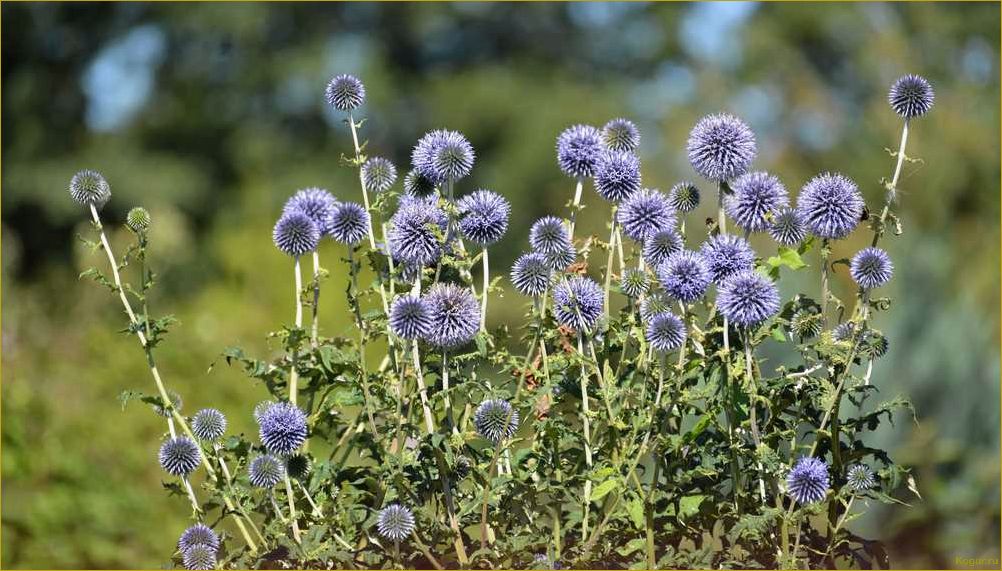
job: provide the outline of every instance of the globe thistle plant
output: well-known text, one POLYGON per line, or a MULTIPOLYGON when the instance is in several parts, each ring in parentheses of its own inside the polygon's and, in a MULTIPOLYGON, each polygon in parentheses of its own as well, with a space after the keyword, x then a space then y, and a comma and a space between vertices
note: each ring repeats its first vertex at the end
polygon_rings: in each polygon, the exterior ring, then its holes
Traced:
POLYGON ((128 213, 126 219, 126 224, 135 234, 143 235, 148 231, 151 225, 151 217, 148 211, 142 207, 133 207, 128 213))
POLYGON ((828 468, 824 461, 811 457, 802 457, 789 472, 786 479, 788 494, 797 502, 802 505, 820 502, 825 498, 829 485, 829 479, 828 468))
POLYGON ((434 346, 445 349, 455 348, 470 342, 475 337, 480 324, 480 311, 476 300, 469 290, 452 283, 440 283, 434 285, 423 298, 428 314, 429 325, 422 339, 434 346))
POLYGON ((815 311, 801 310, 793 315, 790 324, 792 333, 802 339, 807 339, 816 337, 820 335, 823 329, 823 320, 821 314, 815 311))
POLYGON ((221 439, 227 428, 227 421, 223 413, 216 409, 212 408, 206 408, 200 410, 192 417, 191 424, 192 431, 196 438, 203 441, 213 443, 221 439))
POLYGON ((603 151, 603 142, 601 133, 597 128, 587 125, 575 125, 565 130, 558 136, 556 144, 557 160, 560 169, 568 176, 579 179, 588 178, 594 176, 599 158, 603 151))
POLYGON ((420 139, 412 152, 412 162, 415 169, 426 178, 436 183, 440 183, 462 179, 470 173, 475 159, 474 149, 467 139, 459 132, 447 130, 436 130, 427 134, 420 139))
POLYGON ((934 103, 934 92, 930 83, 923 77, 916 75, 906 75, 895 81, 888 94, 888 101, 895 113, 907 120, 924 115, 930 110, 934 103))
POLYGON ((356 76, 345 74, 335 76, 331 79, 326 88, 325 97, 328 103, 337 110, 344 111, 351 111, 362 105, 365 100, 366 92, 363 84, 356 76))
POLYGON ((276 404, 276 402, 271 400, 266 400, 260 402, 256 404, 253 410, 253 416, 256 422, 260 424, 262 418, 267 410, 272 406, 276 404))
POLYGON ((392 504, 383 508, 379 513, 377 517, 377 531, 384 538, 397 542, 401 541, 409 536, 414 531, 415 525, 415 519, 411 510, 399 504, 392 504))
POLYGON ((320 232, 317 226, 311 218, 301 212, 290 212, 282 215, 276 224, 273 231, 273 240, 277 248, 287 255, 298 258, 317 249, 320 237, 320 232))
POLYGON ((673 227, 676 223, 675 212, 671 207, 667 197, 658 190, 650 189, 644 189, 627 197, 621 204, 617 214, 617 219, 622 228, 625 235, 635 241, 642 243, 650 237, 673 227))
POLYGON ((617 151, 635 152, 639 146, 640 142, 640 132, 636 125, 630 120, 623 118, 617 118, 606 123, 602 130, 602 138, 607 148, 617 151))
POLYGON ((334 209, 330 220, 329 235, 338 242, 351 246, 355 246, 361 242, 369 232, 371 222, 370 215, 362 205, 352 202, 340 202, 334 209))
POLYGON ((571 240, 563 220, 553 216, 546 216, 535 221, 530 229, 529 238, 530 244, 533 250, 544 254, 558 253, 571 245, 571 240))
POLYGON ((389 319, 391 330, 395 334, 403 339, 410 340, 418 339, 426 335, 431 323, 429 318, 427 305, 421 297, 414 295, 403 295, 394 300, 391 306, 389 319))
POLYGON ((440 257, 448 220, 447 216, 440 208, 425 201, 412 201, 402 205, 391 219, 391 229, 389 233, 390 248, 395 259, 420 267, 435 263, 440 257))
POLYGON ((648 275, 646 271, 638 268, 627 268, 622 275, 620 285, 622 292, 632 299, 637 299, 648 292, 650 287, 650 283, 648 275))
POLYGON ((178 551, 183 552, 197 545, 203 545, 214 551, 218 550, 220 543, 218 535, 209 527, 202 523, 196 523, 185 530, 178 539, 178 551))
POLYGON ((807 228, 804 219, 799 210, 787 207, 777 211, 768 227, 768 231, 771 238, 781 245, 788 247, 794 247, 803 242, 807 235, 807 228))
POLYGON ((197 444, 185 435, 168 439, 161 446, 158 457, 161 467, 171 475, 185 477, 194 472, 201 462, 201 453, 197 444))
POLYGON ((283 456, 291 454, 300 448, 307 438, 307 422, 306 415, 297 406, 287 402, 280 402, 266 408, 259 418, 259 435, 262 442, 270 454, 283 456))
POLYGON ((701 246, 700 253, 710 272, 714 283, 721 284, 727 277, 741 271, 752 269, 755 259, 755 254, 747 240, 731 235, 718 234, 710 238, 701 246))
POLYGON ((804 220, 809 231, 820 238, 829 239, 841 239, 853 231, 859 223, 864 209, 863 199, 855 183, 845 176, 835 173, 825 173, 815 177, 803 187, 797 201, 797 208, 804 220))
POLYGON ((459 214, 459 229, 467 239, 476 244, 485 247, 498 241, 507 231, 511 207, 507 199, 496 193, 485 189, 480 189, 462 198, 457 203, 459 214))
POLYGON ((310 459, 305 454, 295 454, 285 459, 285 472, 292 478, 298 480, 303 480, 311 473, 312 467, 310 459))
POLYGON ((675 184, 670 190, 668 200, 672 208, 678 212, 685 214, 690 213, 696 209, 700 203, 700 193, 698 188, 691 182, 686 181, 675 184))
POLYGON ((636 155, 630 152, 609 150, 602 153, 597 161, 594 173, 594 186, 599 195, 610 202, 619 202, 641 189, 641 179, 640 162, 636 155))
MULTIPOLYGON (((183 407, 183 400, 180 394, 173 390, 168 390, 167 395, 170 400, 171 408, 175 411, 180 412, 183 407)), ((168 418, 171 416, 170 410, 166 407, 162 397, 160 397, 158 403, 153 405, 153 409, 156 414, 163 417, 168 418)))
POLYGON ((670 296, 686 304, 694 302, 704 296, 712 280, 712 273, 702 256, 692 251, 684 250, 669 256, 657 271, 658 278, 665 292, 670 296))
POLYGON ((217 555, 216 551, 208 546, 199 544, 191 547, 182 551, 182 563, 185 569, 193 571, 200 570, 210 570, 215 569, 217 555))
POLYGON ((327 190, 316 187, 310 187, 298 191, 284 203, 282 215, 299 212, 308 216, 316 225, 321 235, 328 234, 332 214, 338 202, 327 190))
POLYGON ((421 174, 417 169, 411 169, 404 178, 403 188, 407 194, 418 197, 425 197, 430 196, 435 193, 437 187, 435 182, 421 174))
POLYGON ((889 349, 889 342, 885 336, 871 329, 867 329, 861 340, 858 350, 862 356, 870 360, 878 359, 884 356, 889 349))
POLYGON ((734 274, 725 279, 718 287, 717 306, 722 315, 735 325, 746 327, 756 326, 777 313, 780 307, 780 300, 778 290, 773 282, 764 276, 753 271, 745 270, 734 274))
POLYGON ((248 468, 248 477, 251 484, 256 487, 270 489, 283 480, 285 476, 285 463, 277 457, 269 454, 265 454, 257 457, 252 460, 248 468))
POLYGON ((98 209, 102 208, 110 199, 111 195, 110 186, 101 173, 91 170, 81 170, 73 176, 69 185, 69 192, 73 200, 83 205, 96 207, 98 209))
POLYGON ((854 492, 861 493, 873 488, 876 484, 876 480, 872 471, 869 467, 863 464, 855 464, 848 469, 846 476, 846 486, 854 492))
POLYGON ((594 281, 584 276, 573 276, 557 285, 554 289, 553 297, 554 303, 554 315, 560 324, 581 333, 586 331, 595 325, 603 311, 603 289, 594 281))
POLYGON ((655 314, 671 311, 672 301, 664 292, 658 291, 654 291, 642 299, 640 305, 640 312, 642 320, 649 321, 655 314))
POLYGON ((496 445, 502 441, 512 437, 517 430, 519 422, 519 414, 507 401, 499 399, 489 399, 481 403, 476 409, 473 420, 474 427, 479 435, 496 445))
POLYGON ((659 268, 671 255, 683 250, 684 246, 684 242, 682 236, 672 228, 666 228, 648 235, 643 243, 642 255, 645 262, 650 266, 654 268, 659 268))
POLYGON ((893 275, 893 265, 888 255, 884 250, 874 247, 868 247, 855 254, 850 263, 850 273, 854 281, 864 290, 870 290, 886 284, 893 275))
POLYGON ((646 340, 657 353, 666 353, 680 349, 684 343, 687 335, 685 326, 681 318, 668 311, 657 313, 651 317, 646 328, 646 340))
POLYGON ((572 245, 568 244, 554 252, 544 254, 550 268, 556 271, 565 271, 570 265, 574 263, 577 255, 576 251, 572 245))
POLYGON ((725 198, 725 209, 728 216, 741 228, 748 232, 760 232, 769 228, 769 224, 779 209, 787 207, 789 203, 786 189, 776 176, 763 172, 753 172, 739 176, 732 184, 732 193, 725 198))
POLYGON ((729 114, 707 115, 699 120, 690 133, 687 144, 688 158, 695 171, 708 180, 719 182, 731 180, 745 173, 757 154, 756 140, 753 132, 743 121, 729 114))
POLYGON ((552 274, 552 269, 545 255, 537 252, 521 254, 514 263, 511 270, 510 277, 512 283, 521 294, 534 297, 542 295, 549 286, 552 274))
POLYGON ((387 159, 382 157, 371 157, 362 165, 361 170, 362 181, 367 191, 381 193, 390 189, 396 181, 397 177, 397 170, 393 163, 387 159))

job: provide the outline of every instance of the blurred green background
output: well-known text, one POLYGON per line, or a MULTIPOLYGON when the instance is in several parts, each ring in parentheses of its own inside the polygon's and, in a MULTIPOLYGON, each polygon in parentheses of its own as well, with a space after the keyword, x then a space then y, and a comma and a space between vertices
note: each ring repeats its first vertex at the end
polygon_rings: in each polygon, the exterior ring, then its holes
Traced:
MULTIPOLYGON (((882 201, 880 178, 890 177, 901 124, 886 104, 886 88, 902 73, 922 73, 936 88, 936 106, 913 125, 908 153, 923 161, 905 166, 900 207, 906 235, 886 240, 898 272, 884 292, 896 301, 877 325, 891 338, 891 352, 877 365, 873 380, 887 398, 902 392, 914 401, 918 421, 900 417, 871 442, 913 468, 923 499, 907 507, 876 508, 854 529, 889 542, 894 567, 957 567, 956 557, 999 557, 999 155, 999 5, 994 3, 844 4, 479 4, 4 3, 2 7, 2 567, 159 567, 168 559, 189 511, 182 499, 165 496, 155 455, 164 424, 140 403, 122 409, 117 397, 123 389, 152 389, 137 343, 116 332, 125 322, 114 297, 76 274, 90 265, 107 266, 74 237, 89 232, 86 214, 64 190, 73 172, 86 167, 104 172, 115 194, 102 213, 119 254, 131 238, 120 226, 127 209, 141 203, 153 213, 153 261, 161 277, 152 310, 175 313, 182 323, 158 353, 165 380, 183 394, 188 413, 206 405, 224 409, 235 431, 252 431, 251 408, 266 392, 225 365, 206 372, 225 346, 238 344, 261 356, 273 352, 264 335, 292 318, 290 261, 271 245, 270 229, 283 201, 299 187, 322 185, 344 199, 359 200, 356 174, 339 160, 352 147, 344 123, 322 102, 325 83, 336 72, 361 76, 368 90, 363 131, 373 153, 390 157, 405 171, 412 143, 427 129, 446 127, 463 131, 477 148, 477 164, 459 192, 487 185, 514 203, 511 231, 490 257, 497 272, 527 247, 526 228, 539 215, 560 212, 573 187, 554 164, 554 138, 567 125, 627 116, 641 126, 645 185, 663 188, 694 175, 683 154, 687 132, 701 115, 726 109, 747 119, 760 140, 756 167, 777 173, 793 192, 820 170, 839 170, 858 181, 872 209, 882 201)), ((327 242, 320 253, 335 275, 322 300, 323 331, 332 336, 349 328, 336 246, 327 242)), ((524 300, 511 292, 492 304, 491 322, 519 324, 524 300)), ((609 208, 588 190, 581 229, 600 233, 609 208)), ((836 256, 849 256, 867 240, 863 232, 836 245, 836 256)), ((816 294, 816 276, 804 275, 794 285, 816 294)), ((836 292, 850 292, 845 271, 838 272, 836 292)), ((706 205, 690 218, 693 228, 711 211, 706 205)))

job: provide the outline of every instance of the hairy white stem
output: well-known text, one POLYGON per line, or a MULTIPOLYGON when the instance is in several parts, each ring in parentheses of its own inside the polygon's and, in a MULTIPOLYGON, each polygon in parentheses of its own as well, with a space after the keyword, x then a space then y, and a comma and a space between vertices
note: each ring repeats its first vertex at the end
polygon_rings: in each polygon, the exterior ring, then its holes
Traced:
POLYGON ((486 331, 487 308, 490 279, 489 272, 489 265, 488 250, 485 246, 482 251, 482 257, 483 281, 481 305, 481 331, 486 331))
POLYGON ((313 268, 313 299, 312 312, 311 335, 311 345, 314 350, 318 345, 318 338, 319 324, 318 317, 320 289, 319 281, 320 271, 320 263, 318 250, 314 250, 312 254, 313 268))
POLYGON ((577 213, 579 209, 581 201, 583 186, 583 179, 579 178, 576 181, 576 185, 568 227, 570 240, 573 243, 576 220, 577 213))
MULTIPOLYGON (((295 301, 296 305, 295 322, 295 327, 298 329, 302 327, 302 301, 301 297, 302 285, 302 275, 300 261, 298 257, 295 260, 294 272, 295 274, 295 301)), ((293 405, 297 405, 298 389, 298 372, 297 368, 298 354, 298 350, 294 350, 292 356, 292 362, 290 370, 289 391, 289 397, 290 401, 293 405)))
MULTIPOLYGON (((582 366, 580 377, 580 386, 582 401, 581 417, 583 428, 584 446, 586 463, 589 473, 593 465, 593 460, 590 439, 590 414, 588 401, 587 380, 587 376, 582 366)), ((590 477, 585 481, 584 490, 584 512, 582 520, 582 537, 588 537, 588 519, 590 508, 592 485, 590 477)), ((582 334, 579 331, 577 343, 578 353, 583 356, 584 354, 582 334)))

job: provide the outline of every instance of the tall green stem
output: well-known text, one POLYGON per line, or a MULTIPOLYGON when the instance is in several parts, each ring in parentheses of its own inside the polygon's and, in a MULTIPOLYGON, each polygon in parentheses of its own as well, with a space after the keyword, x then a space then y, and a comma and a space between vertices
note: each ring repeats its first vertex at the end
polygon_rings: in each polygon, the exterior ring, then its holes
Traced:
POLYGON ((568 228, 571 243, 573 244, 577 213, 580 208, 583 186, 583 179, 579 178, 576 181, 574 196, 572 204, 568 228))
MULTIPOLYGON (((582 365, 579 380, 582 400, 581 411, 581 419, 583 427, 583 439, 586 463, 589 472, 584 485, 584 496, 582 526, 582 537, 588 537, 588 523, 592 488, 591 473, 593 462, 590 434, 590 413, 588 399, 588 377, 582 365)), ((577 346, 579 355, 584 356, 582 333, 578 332, 577 346)))
POLYGON ((348 249, 348 258, 350 269, 351 291, 349 296, 359 331, 359 349, 360 353, 359 360, 361 384, 363 390, 364 404, 370 431, 374 438, 378 438, 379 435, 377 431, 372 410, 367 370, 366 355, 367 336, 366 325, 362 318, 358 296, 358 267, 354 259, 355 246, 351 245, 348 249))

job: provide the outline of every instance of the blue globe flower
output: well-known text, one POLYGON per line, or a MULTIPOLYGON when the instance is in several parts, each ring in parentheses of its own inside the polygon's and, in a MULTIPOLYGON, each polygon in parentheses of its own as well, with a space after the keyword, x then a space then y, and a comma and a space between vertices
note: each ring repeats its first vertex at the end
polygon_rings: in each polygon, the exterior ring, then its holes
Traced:
POLYGON ((352 202, 340 202, 334 210, 329 227, 329 235, 336 241, 349 245, 356 245, 363 240, 370 230, 370 215, 362 205, 352 202))
POLYGON ((434 346, 445 349, 456 348, 473 340, 480 326, 480 306, 470 290, 452 283, 440 283, 433 285, 424 298, 429 318, 429 326, 423 337, 425 341, 434 346))
POLYGON ((753 132, 743 121, 729 114, 707 115, 699 120, 690 133, 687 144, 688 158, 695 171, 702 176, 712 181, 725 181, 733 179, 745 173, 757 154, 756 140, 753 132))
POLYGON ((422 199, 412 199, 408 201, 401 201, 401 206, 391 219, 391 228, 389 232, 389 243, 394 259, 419 267, 423 267, 434 263, 440 258, 448 220, 447 216, 437 205, 422 199))
POLYGON ((195 545, 182 551, 182 563, 185 569, 193 571, 210 570, 215 569, 217 555, 215 550, 205 545, 195 545))
POLYGON ((855 183, 845 176, 835 173, 825 173, 815 177, 806 184, 798 197, 797 208, 804 219, 807 227, 816 236, 827 239, 841 239, 851 233, 859 223, 864 209, 863 199, 855 183))
POLYGON ((287 402, 278 402, 265 409, 258 418, 260 439, 269 453, 282 456, 291 454, 301 447, 306 440, 308 431, 307 426, 307 419, 305 413, 295 405, 287 402))
POLYGON ((575 125, 565 130, 558 136, 556 144, 557 161, 560 168, 566 175, 576 178, 589 178, 594 175, 599 156, 603 151, 602 136, 597 128, 587 125, 575 125))
POLYGON ((670 227, 651 234, 644 240, 642 254, 644 261, 653 268, 658 268, 662 264, 673 254, 682 251, 684 247, 684 243, 680 234, 670 227))
POLYGON ((321 234, 317 226, 309 216, 300 212, 289 212, 280 217, 273 230, 273 240, 277 248, 286 254, 297 258, 303 255, 313 251, 317 248, 321 234))
POLYGON ((178 550, 182 552, 196 545, 203 545, 208 547, 214 551, 218 549, 220 542, 218 535, 209 527, 201 523, 196 523, 185 530, 178 539, 178 550))
POLYGON ((111 193, 110 186, 104 177, 99 172, 91 170, 81 170, 73 176, 69 185, 69 192, 72 198, 77 202, 84 205, 94 205, 98 208, 103 207, 111 197, 111 193))
POLYGON ((263 488, 271 488, 283 480, 285 473, 285 463, 277 457, 269 454, 261 455, 252 460, 248 469, 248 477, 251 484, 256 487, 263 488))
POLYGON ((327 102, 336 109, 343 111, 350 111, 355 109, 361 105, 365 99, 365 88, 361 81, 355 76, 346 74, 340 74, 331 79, 326 88, 325 95, 327 102))
POLYGON ((509 202, 502 196, 489 190, 480 189, 462 198, 456 203, 460 215, 459 227, 464 236, 474 243, 483 246, 487 246, 498 241, 507 231, 511 207, 509 202))
POLYGON ((426 333, 430 325, 430 320, 427 307, 423 299, 414 295, 403 295, 396 298, 391 306, 389 319, 390 327, 394 334, 404 339, 412 340, 423 337, 426 333))
POLYGON ((562 219, 552 216, 547 216, 537 220, 530 228, 529 239, 532 250, 545 254, 557 253, 572 245, 567 227, 562 219))
POLYGON ((620 284, 621 289, 630 299, 636 299, 645 294, 649 291, 650 283, 647 272, 638 268, 627 268, 623 273, 620 284))
POLYGON ((516 433, 519 422, 519 414, 507 401, 499 399, 490 399, 481 403, 477 408, 474 415, 473 423, 479 435, 495 444, 512 437, 516 433))
POLYGON ((671 311, 672 301, 664 292, 659 291, 655 291, 644 297, 640 304, 640 313, 643 320, 648 321, 653 318, 656 314, 668 311, 671 311))
POLYGON ((617 220, 622 225, 624 234, 635 241, 643 243, 647 238, 657 233, 673 227, 676 223, 675 213, 665 195, 658 190, 650 189, 644 189, 627 197, 622 203, 617 214, 617 220))
POLYGON ((718 287, 717 306, 722 315, 736 326, 751 327, 759 324, 777 313, 780 308, 780 300, 778 290, 774 283, 766 277, 751 270, 746 270, 732 275, 723 281, 718 287))
POLYGON ((674 210, 683 213, 689 213, 695 210, 699 206, 700 200, 700 193, 698 188, 691 182, 685 181, 677 184, 672 187, 669 193, 669 203, 674 210))
POLYGON ((624 151, 605 151, 600 156, 596 164, 594 175, 594 185, 597 192, 606 200, 616 202, 621 201, 641 189, 641 180, 640 161, 633 153, 624 151))
POLYGON ((384 192, 390 189, 396 181, 397 177, 397 171, 395 165, 387 159, 382 157, 371 157, 362 166, 361 170, 362 180, 367 190, 379 193, 384 192))
POLYGON ((583 332, 591 328, 602 314, 604 307, 604 296, 602 288, 594 281, 582 276, 573 276, 559 283, 554 289, 553 295, 554 305, 554 314, 558 323, 579 332, 583 332))
POLYGON ((864 290, 870 290, 886 284, 893 275, 893 265, 887 253, 882 249, 874 247, 868 247, 858 252, 852 259, 850 263, 850 273, 855 282, 864 290))
POLYGON ((714 283, 719 284, 730 275, 740 271, 753 269, 755 254, 747 240, 737 236, 719 234, 710 238, 701 246, 700 253, 710 272, 714 283))
POLYGON ((789 495, 800 504, 807 504, 819 502, 825 498, 829 485, 829 477, 827 465, 822 460, 811 457, 803 457, 796 463, 787 476, 787 486, 789 495))
POLYGON ((544 254, 546 258, 547 262, 551 269, 556 270, 566 270, 570 265, 574 263, 577 255, 576 251, 571 244, 567 244, 560 249, 554 252, 544 254))
POLYGON ((549 286, 552 274, 552 270, 545 255, 537 252, 521 254, 514 263, 511 270, 510 279, 518 291, 527 296, 538 296, 543 294, 549 286))
POLYGON ((740 228, 752 232, 760 232, 766 230, 769 226, 770 221, 778 210, 789 205, 789 201, 786 189, 777 177, 764 172, 752 172, 740 176, 732 184, 733 193, 727 196, 725 202, 725 208, 729 217, 733 219, 740 228))
POLYGON ((784 246, 790 247, 794 247, 803 242, 807 234, 806 222, 798 209, 788 207, 778 210, 769 226, 768 231, 771 237, 778 243, 784 246))
POLYGON ((646 329, 646 340, 656 352, 665 353, 677 350, 683 345, 687 336, 686 328, 682 320, 678 316, 668 311, 654 314, 650 319, 646 329))
POLYGON ((849 489, 858 493, 863 492, 872 488, 877 484, 872 470, 867 466, 863 464, 857 464, 850 467, 847 472, 846 480, 846 484, 849 489))
POLYGON ((923 77, 916 75, 905 75, 897 80, 890 89, 888 96, 888 100, 893 110, 905 120, 921 116, 928 112, 934 104, 934 94, 931 84, 923 77))
POLYGON ((426 197, 435 193, 437 187, 436 182, 424 176, 416 169, 411 169, 404 178, 404 189, 407 194, 418 197, 426 197))
POLYGON ((192 431, 196 438, 208 442, 216 442, 222 437, 226 430, 227 426, 227 421, 224 415, 219 410, 212 408, 207 408, 199 410, 192 418, 191 425, 192 431))
POLYGON ((383 508, 379 513, 377 517, 377 530, 380 535, 385 538, 394 541, 400 541, 410 536, 414 529, 415 525, 415 519, 411 510, 398 504, 392 504, 383 508))
POLYGON ((692 251, 684 250, 669 256, 657 271, 658 278, 665 292, 670 296, 684 303, 692 303, 704 296, 712 280, 712 276, 710 270, 702 256, 692 251))
POLYGON ((438 130, 427 133, 420 139, 412 152, 412 162, 414 167, 421 175, 437 184, 451 180, 455 181, 463 178, 469 174, 475 161, 474 149, 467 139, 459 132, 447 130, 438 130))
POLYGON ((201 462, 201 453, 198 445, 191 439, 186 436, 167 439, 160 448, 158 458, 163 469, 171 475, 185 477, 195 471, 201 462))
POLYGON ((338 202, 327 190, 315 187, 298 190, 284 205, 282 211, 283 215, 296 212, 307 215, 315 224, 321 235, 326 235, 329 231, 331 217, 338 202))
POLYGON ((606 123, 602 130, 602 137, 605 144, 610 150, 621 151, 635 152, 640 143, 640 132, 636 125, 630 120, 623 118, 617 118, 606 123))

